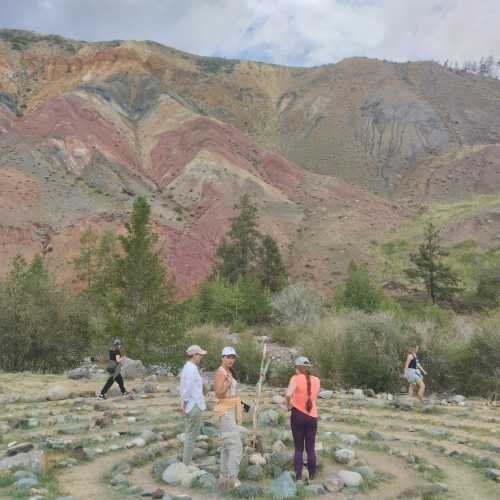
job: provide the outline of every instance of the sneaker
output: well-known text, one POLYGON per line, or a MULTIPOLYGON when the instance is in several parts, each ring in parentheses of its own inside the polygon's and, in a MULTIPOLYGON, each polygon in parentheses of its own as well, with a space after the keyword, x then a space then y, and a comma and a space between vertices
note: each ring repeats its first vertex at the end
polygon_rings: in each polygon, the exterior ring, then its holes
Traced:
POLYGON ((107 399, 106 395, 100 394, 97 397, 98 400, 105 400, 107 399))
POLYGON ((125 397, 130 395, 131 393, 128 391, 124 391, 126 392, 122 392, 122 396, 123 396, 125 397))

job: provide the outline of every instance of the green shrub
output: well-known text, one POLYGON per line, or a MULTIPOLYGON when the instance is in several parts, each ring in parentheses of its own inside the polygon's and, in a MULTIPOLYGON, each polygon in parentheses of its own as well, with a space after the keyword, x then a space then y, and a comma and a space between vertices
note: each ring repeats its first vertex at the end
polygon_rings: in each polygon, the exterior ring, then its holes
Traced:
MULTIPOLYGON (((249 333, 245 332, 241 333, 237 342, 231 343, 222 331, 218 328, 212 325, 204 325, 194 328, 186 334, 186 348, 190 345, 195 344, 199 345, 208 352, 204 357, 201 366, 206 369, 212 371, 217 369, 221 363, 221 353, 224 346, 231 345, 234 347, 238 355, 235 365, 235 370, 237 381, 244 383, 255 383, 258 379, 261 361, 261 352, 253 336, 249 333)), ((184 359, 187 357, 183 354, 184 359)))
POLYGON ((202 363, 202 367, 208 370, 215 370, 220 366, 221 360, 221 354, 223 347, 227 345, 227 340, 221 330, 221 329, 211 325, 203 325, 194 328, 186 334, 186 348, 190 345, 196 344, 202 347, 207 353, 204 357, 202 363))
POLYGON ((258 346, 253 336, 247 332, 241 333, 238 341, 234 346, 238 354, 237 360, 235 364, 236 379, 243 383, 253 384, 257 382, 259 375, 261 362, 262 352, 258 346))
POLYGON ((351 315, 346 325, 342 356, 342 372, 344 381, 349 385, 357 387, 368 387, 378 391, 393 391, 399 387, 401 383, 400 377, 403 372, 403 359, 408 343, 404 337, 400 323, 391 314, 383 313, 369 315, 361 313, 351 315))
POLYGON ((484 322, 479 332, 472 336, 467 345, 461 348, 457 348, 455 355, 455 361, 453 369, 456 376, 457 388, 466 395, 478 395, 487 396, 491 394, 500 392, 500 335, 498 331, 498 319, 491 319, 484 322))
POLYGON ((368 271, 365 267, 358 267, 354 262, 350 262, 348 274, 344 282, 337 290, 334 297, 334 304, 337 310, 348 309, 357 309, 368 313, 380 310, 385 300, 384 294, 370 283, 368 271))
POLYGON ((286 324, 304 324, 319 319, 323 311, 323 299, 318 293, 302 284, 293 284, 288 286, 278 294, 273 297, 272 304, 276 318, 286 324))
POLYGON ((322 387, 329 388, 333 387, 335 383, 342 383, 342 356, 345 327, 345 319, 341 318, 329 316, 311 325, 304 332, 302 339, 302 351, 311 361, 314 365, 314 372, 320 377, 322 387))
POLYGON ((270 366, 269 375, 269 383, 276 387, 287 387, 290 379, 295 373, 295 369, 292 363, 282 363, 273 364, 270 366))
POLYGON ((295 346, 297 344, 302 333, 302 329, 295 326, 291 326, 277 325, 272 328, 269 332, 269 336, 271 337, 272 341, 284 346, 291 347, 295 346))
POLYGON ((206 281, 201 287, 195 300, 198 317, 201 321, 217 323, 242 321, 249 325, 269 320, 271 315, 271 307, 268 292, 260 287, 256 281, 246 278, 240 278, 233 284, 223 277, 218 275, 206 281))

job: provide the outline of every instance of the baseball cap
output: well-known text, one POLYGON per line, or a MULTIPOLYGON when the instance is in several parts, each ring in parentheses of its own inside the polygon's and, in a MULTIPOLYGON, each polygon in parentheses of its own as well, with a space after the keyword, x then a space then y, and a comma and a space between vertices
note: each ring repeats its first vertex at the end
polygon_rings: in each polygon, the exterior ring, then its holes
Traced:
POLYGON ((312 366, 312 365, 308 358, 304 356, 301 356, 296 358, 294 363, 296 367, 297 366, 312 366))
POLYGON ((222 356, 227 356, 232 355, 237 356, 237 354, 234 348, 230 346, 227 346, 223 348, 222 352, 222 356))
POLYGON ((113 345, 123 345, 123 343, 121 339, 117 338, 115 339, 114 340, 113 345))
POLYGON ((207 351, 203 350, 200 346, 196 345, 190 345, 192 346, 188 347, 186 351, 187 355, 192 356, 192 355, 199 354, 203 355, 207 354, 207 351))

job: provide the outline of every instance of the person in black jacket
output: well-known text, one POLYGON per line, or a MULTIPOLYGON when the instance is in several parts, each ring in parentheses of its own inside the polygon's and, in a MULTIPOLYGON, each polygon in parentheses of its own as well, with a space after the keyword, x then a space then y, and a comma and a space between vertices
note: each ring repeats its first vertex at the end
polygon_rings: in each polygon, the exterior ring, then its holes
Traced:
POLYGON ((98 396, 98 399, 103 400, 107 399, 106 394, 114 382, 116 381, 120 388, 122 395, 126 396, 130 393, 125 388, 121 372, 121 367, 124 357, 122 353, 123 343, 120 339, 115 339, 112 347, 109 352, 109 358, 107 370, 110 375, 103 388, 98 396))

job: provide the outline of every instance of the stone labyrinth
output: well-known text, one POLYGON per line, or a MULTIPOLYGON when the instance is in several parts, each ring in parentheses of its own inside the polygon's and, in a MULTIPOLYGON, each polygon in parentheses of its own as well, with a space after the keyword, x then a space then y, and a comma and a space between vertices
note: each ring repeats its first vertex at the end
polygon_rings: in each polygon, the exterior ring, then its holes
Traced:
MULTIPOLYGON (((213 498, 300 498, 308 497, 339 498, 406 499, 415 498, 500 499, 500 409, 487 407, 484 402, 456 397, 448 401, 433 399, 421 407, 405 397, 382 394, 368 398, 358 389, 349 394, 323 390, 319 404, 320 417, 317 444, 320 473, 312 482, 294 483, 290 473, 293 447, 283 397, 283 390, 267 387, 261 419, 262 448, 257 451, 247 448, 240 476, 242 484, 233 491, 224 492, 217 490, 219 439, 213 416, 208 410, 195 454, 195 466, 186 468, 178 462, 182 448, 183 421, 178 409, 177 380, 172 377, 149 377, 147 381, 128 382, 129 389, 134 388, 134 400, 116 396, 99 403, 94 396, 103 381, 102 377, 72 381, 63 376, 20 374, 0 374, 0 498, 103 500, 134 498, 190 499, 213 498)), ((252 403, 255 389, 247 386, 242 392, 243 399, 252 403)), ((248 418, 241 433, 248 443, 250 423, 248 418)))

